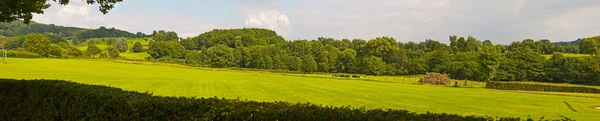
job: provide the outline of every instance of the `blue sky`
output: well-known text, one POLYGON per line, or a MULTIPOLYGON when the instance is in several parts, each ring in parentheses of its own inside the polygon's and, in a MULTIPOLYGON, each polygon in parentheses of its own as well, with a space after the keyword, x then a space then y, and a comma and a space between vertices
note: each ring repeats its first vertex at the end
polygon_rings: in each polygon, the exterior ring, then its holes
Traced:
POLYGON ((180 36, 191 37, 215 29, 222 29, 251 27, 266 28, 274 30, 289 40, 302 39, 314 39, 318 37, 352 38, 370 39, 380 36, 391 36, 402 42, 411 41, 423 41, 427 39, 434 39, 448 44, 448 35, 473 36, 481 40, 490 40, 495 43, 507 44, 513 41, 518 41, 527 38, 536 39, 549 39, 553 41, 567 41, 579 38, 600 35, 600 13, 600 1, 596 0, 451 0, 175 0, 171 1, 163 0, 126 0, 117 4, 115 9, 104 15, 99 12, 96 5, 87 5, 81 0, 73 0, 68 6, 60 6, 55 4, 43 14, 34 16, 34 21, 61 25, 91 28, 96 28, 100 26, 113 27, 129 31, 149 33, 153 30, 163 30, 176 31, 180 36))

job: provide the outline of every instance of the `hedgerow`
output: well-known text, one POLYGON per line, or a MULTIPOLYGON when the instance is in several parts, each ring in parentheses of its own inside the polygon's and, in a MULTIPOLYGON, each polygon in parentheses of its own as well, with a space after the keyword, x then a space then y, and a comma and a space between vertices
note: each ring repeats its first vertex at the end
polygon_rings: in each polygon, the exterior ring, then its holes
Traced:
POLYGON ((43 57, 38 54, 29 52, 21 51, 12 51, 12 50, 7 52, 7 56, 13 58, 40 58, 43 57))
POLYGON ((549 84, 533 83, 529 83, 509 82, 489 82, 486 84, 486 88, 494 89, 509 90, 517 90, 534 91, 538 91, 559 92, 570 92, 589 93, 600 93, 600 89, 591 87, 580 86, 564 85, 553 85, 549 84))
POLYGON ((351 121, 383 120, 438 121, 489 121, 493 120, 510 121, 517 121, 521 118, 507 117, 466 116, 442 113, 416 113, 405 110, 385 109, 375 109, 369 110, 362 108, 322 106, 308 103, 266 102, 244 101, 233 99, 205 98, 171 97, 154 96, 148 93, 141 93, 103 86, 91 85, 55 80, 26 80, 0 79, 0 120, 165 120, 285 120, 308 121, 330 120, 351 121))

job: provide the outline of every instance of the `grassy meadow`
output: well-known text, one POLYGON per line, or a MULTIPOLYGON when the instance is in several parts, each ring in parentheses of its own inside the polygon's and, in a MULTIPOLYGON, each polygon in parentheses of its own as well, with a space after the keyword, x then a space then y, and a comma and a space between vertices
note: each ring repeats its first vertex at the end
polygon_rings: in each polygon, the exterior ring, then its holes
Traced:
POLYGON ((376 108, 385 108, 404 109, 420 112, 442 112, 468 115, 513 116, 538 118, 544 116, 548 118, 557 118, 561 115, 578 120, 597 120, 600 115, 600 110, 594 107, 600 106, 600 94, 556 93, 542 93, 522 91, 514 91, 494 90, 482 88, 458 88, 442 86, 416 85, 419 76, 397 77, 374 76, 360 79, 331 78, 331 75, 323 74, 287 74, 264 72, 199 68, 147 62, 136 62, 97 60, 28 59, 9 58, 8 64, 0 64, 0 78, 35 79, 63 79, 82 83, 104 85, 143 92, 151 92, 157 95, 169 96, 214 97, 235 98, 260 101, 310 102, 324 105, 362 107, 371 109, 376 108))
MULTIPOLYGON (((134 60, 146 60, 144 59, 150 55, 146 52, 136 53, 131 52, 131 49, 136 42, 140 42, 144 49, 148 49, 149 41, 152 39, 148 38, 148 41, 144 40, 144 38, 127 38, 127 41, 129 49, 127 52, 121 53, 119 55, 127 59, 134 60)), ((97 47, 101 49, 104 52, 106 52, 106 48, 109 47, 109 46, 105 40, 110 38, 92 38, 93 39, 89 39, 85 42, 75 45, 76 48, 83 51, 86 51, 89 42, 95 42, 97 47)))

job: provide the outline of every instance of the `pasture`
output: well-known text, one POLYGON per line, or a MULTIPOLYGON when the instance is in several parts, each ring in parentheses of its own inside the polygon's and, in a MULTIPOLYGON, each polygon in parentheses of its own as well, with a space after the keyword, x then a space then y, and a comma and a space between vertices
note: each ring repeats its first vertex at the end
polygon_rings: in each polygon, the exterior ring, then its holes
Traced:
MULTIPOLYGON (((145 60, 145 58, 150 56, 149 54, 145 52, 135 53, 131 52, 131 49, 136 42, 140 42, 143 47, 143 49, 148 49, 149 41, 152 39, 148 38, 148 41, 144 40, 144 38, 127 38, 128 47, 129 47, 127 52, 121 53, 119 55, 127 59, 134 60, 145 60)), ((89 42, 95 42, 97 47, 101 49, 104 52, 106 52, 106 48, 109 47, 109 46, 105 40, 110 38, 91 38, 93 39, 89 39, 85 42, 75 45, 73 46, 80 50, 85 51, 86 51, 89 42)))
POLYGON ((379 76, 360 79, 332 78, 326 74, 289 74, 221 69, 195 68, 183 66, 145 62, 126 62, 98 60, 28 59, 9 58, 8 64, 0 64, 0 78, 32 79, 63 79, 82 83, 104 85, 143 92, 151 92, 157 95, 169 96, 214 97, 235 98, 260 101, 309 102, 317 104, 336 106, 350 106, 358 108, 363 107, 370 109, 377 108, 384 108, 405 109, 418 112, 430 112, 472 115, 531 117, 535 119, 543 116, 547 118, 557 118, 561 115, 578 120, 596 120, 600 115, 600 110, 594 107, 600 106, 600 94, 556 93, 543 93, 523 91, 510 91, 468 87, 460 88, 441 86, 418 85, 405 80, 419 80, 414 76, 404 77, 400 76, 392 77, 379 76), (408 83, 398 82, 402 79, 408 83))

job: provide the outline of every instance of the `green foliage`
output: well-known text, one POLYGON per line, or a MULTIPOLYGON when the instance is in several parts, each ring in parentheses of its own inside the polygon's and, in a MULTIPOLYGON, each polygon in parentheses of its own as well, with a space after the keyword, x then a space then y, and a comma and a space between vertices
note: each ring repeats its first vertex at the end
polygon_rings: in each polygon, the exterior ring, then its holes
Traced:
POLYGON ((173 41, 158 41, 151 44, 148 50, 148 54, 150 54, 150 56, 156 59, 163 58, 180 59, 184 58, 185 51, 186 51, 184 47, 178 43, 173 41))
POLYGON ((304 72, 310 73, 316 71, 317 71, 317 64, 314 58, 310 55, 305 55, 301 58, 302 60, 302 65, 301 70, 304 72))
POLYGON ((104 52, 101 52, 98 57, 101 58, 108 58, 109 57, 108 53, 104 52))
POLYGON ((136 35, 132 33, 125 31, 113 28, 107 28, 103 26, 102 26, 97 29, 92 29, 80 31, 74 34, 74 36, 76 36, 81 37, 78 39, 100 38, 113 37, 135 37, 136 35))
POLYGON ((479 50, 477 57, 477 61, 475 61, 479 64, 478 69, 479 76, 478 74, 476 79, 479 81, 490 81, 495 78, 499 64, 500 58, 500 54, 493 45, 489 44, 487 44, 482 46, 479 50))
POLYGON ((67 42, 66 39, 65 39, 62 37, 58 35, 50 33, 48 34, 45 33, 44 36, 47 37, 50 41, 52 43, 56 44, 61 42, 65 42, 65 43, 67 42))
POLYGON ((40 33, 32 33, 25 36, 25 40, 23 44, 23 48, 24 47, 26 51, 38 54, 45 57, 47 57, 51 54, 49 52, 51 48, 50 47, 50 41, 40 33))
POLYGON ((203 64, 203 59, 202 61, 204 55, 201 53, 197 51, 188 51, 185 56, 185 60, 186 64, 191 65, 198 65, 203 64))
POLYGON ((373 56, 370 57, 364 58, 363 57, 363 62, 362 66, 364 70, 364 72, 362 73, 373 75, 383 75, 387 73, 388 66, 381 58, 373 56))
POLYGON ((64 49, 66 50, 66 54, 72 57, 81 57, 85 55, 85 53, 80 50, 76 48, 71 46, 68 46, 64 49))
POLYGON ((0 41, 5 44, 5 49, 11 50, 12 49, 16 49, 22 47, 23 42, 24 44, 25 38, 24 36, 17 36, 15 37, 11 37, 1 38, 0 41))
POLYGON ((126 38, 121 38, 117 40, 116 40, 114 45, 118 50, 120 52, 126 52, 128 49, 128 44, 126 38))
POLYGON ((140 42, 136 42, 133 46, 132 48, 132 52, 135 53, 143 52, 143 47, 140 42))
MULTIPOLYGON (((1 2, 6 5, 0 10, 0 22, 10 22, 23 19, 24 23, 28 24, 32 18, 34 14, 43 14, 44 12, 43 10, 50 7, 49 0, 11 0, 9 1, 5 1, 1 2)), ((87 0, 86 2, 89 4, 93 4, 97 3, 100 7, 100 11, 105 14, 111 9, 113 8, 115 4, 123 0, 87 0)), ((51 1, 58 2, 62 5, 68 5, 70 0, 53 0, 51 1)))
POLYGON ((159 31, 153 34, 154 40, 159 41, 175 41, 179 39, 179 38, 175 32, 173 31, 166 32, 163 30, 159 30, 159 31))
POLYGON ((67 51, 60 46, 56 44, 51 44, 48 52, 52 58, 53 57, 59 58, 61 57, 67 53, 67 51))
POLYGON ((108 57, 112 58, 116 58, 120 57, 119 53, 120 54, 119 50, 115 47, 114 46, 110 46, 106 49, 108 53, 108 57))
POLYGON ((206 62, 210 67, 215 67, 219 68, 226 67, 230 67, 234 66, 235 62, 234 61, 234 56, 233 49, 230 48, 225 45, 218 45, 207 49, 204 54, 207 59, 206 62))
POLYGON ((24 51, 19 51, 9 50, 7 53, 7 57, 12 58, 40 58, 43 57, 38 54, 24 51))
POLYGON ((463 116, 454 114, 418 113, 402 110, 389 109, 385 110, 379 109, 370 110, 345 107, 324 107, 308 103, 266 102, 259 102, 212 98, 160 97, 145 93, 139 93, 110 87, 87 85, 64 81, 42 80, 22 80, 0 79, 0 110, 4 119, 13 120, 55 120, 59 119, 82 120, 295 120, 302 121, 325 120, 398 120, 427 121, 431 120, 458 121, 488 121, 492 120, 515 121, 521 120, 520 118, 506 117, 496 118, 484 116, 463 116))
POLYGON ((585 54, 593 54, 599 50, 600 50, 600 35, 599 37, 589 38, 587 38, 583 39, 583 40, 580 47, 581 47, 581 52, 585 54))
POLYGON ((196 47, 195 49, 205 48, 209 48, 221 44, 226 45, 230 47, 235 47, 236 40, 240 40, 238 41, 242 43, 239 45, 249 46, 284 43, 285 39, 279 35, 274 31, 266 29, 250 28, 245 28, 241 29, 215 29, 209 32, 203 33, 189 40, 195 43, 196 47))
POLYGON ((509 90, 518 90, 535 91, 539 91, 560 92, 569 92, 588 93, 600 93, 600 89, 591 87, 578 86, 564 85, 540 84, 542 83, 529 83, 509 82, 489 82, 486 84, 486 88, 494 89, 509 90))
POLYGON ((100 54, 101 51, 100 48, 99 48, 95 45, 94 44, 90 44, 90 46, 89 44, 86 50, 86 54, 89 56, 94 57, 94 55, 100 54))

